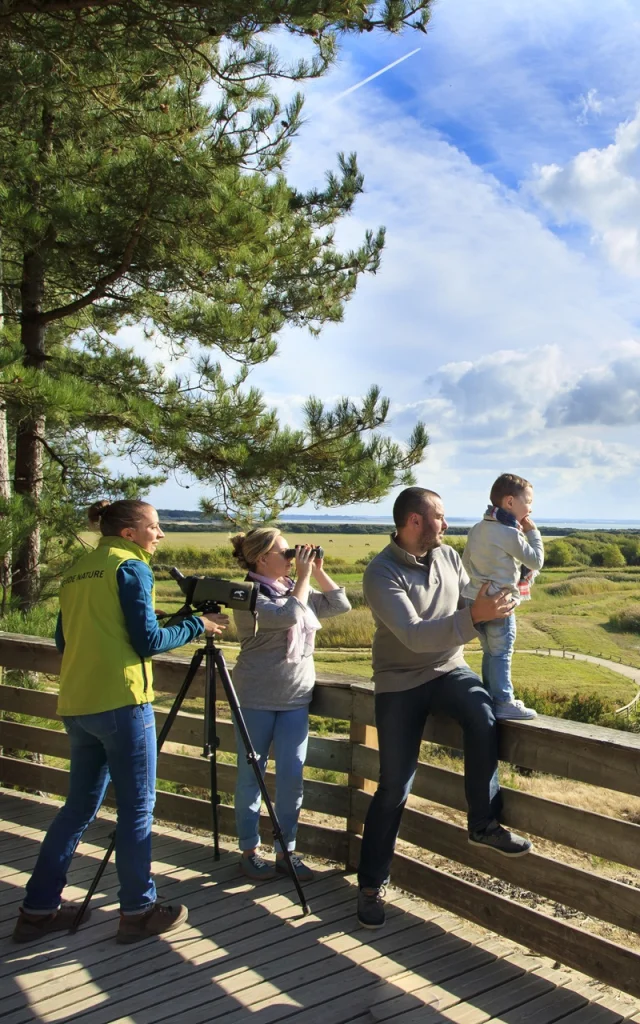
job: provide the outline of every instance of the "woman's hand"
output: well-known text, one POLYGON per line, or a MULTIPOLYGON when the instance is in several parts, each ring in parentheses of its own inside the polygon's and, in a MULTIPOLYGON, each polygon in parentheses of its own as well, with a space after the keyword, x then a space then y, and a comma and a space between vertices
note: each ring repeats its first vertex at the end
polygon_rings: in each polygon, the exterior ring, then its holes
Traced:
POLYGON ((205 628, 205 634, 210 635, 217 635, 222 633, 224 629, 228 626, 230 621, 229 616, 223 613, 204 613, 199 616, 203 621, 205 628))
POLYGON ((315 557, 312 568, 312 573, 313 577, 317 580, 320 574, 324 572, 324 556, 320 557, 315 557))
POLYGON ((488 595, 489 583, 484 583, 470 609, 473 623, 480 623, 508 617, 516 606, 512 596, 508 590, 502 590, 494 595, 488 595))
POLYGON ((296 567, 296 576, 297 580, 308 580, 314 569, 314 549, 310 545, 296 545, 295 565, 296 567))

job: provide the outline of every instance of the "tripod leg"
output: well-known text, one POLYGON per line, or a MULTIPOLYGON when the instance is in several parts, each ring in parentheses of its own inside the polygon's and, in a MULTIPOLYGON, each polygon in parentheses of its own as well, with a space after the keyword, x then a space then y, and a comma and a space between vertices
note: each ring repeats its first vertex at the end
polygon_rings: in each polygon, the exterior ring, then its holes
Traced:
MULTIPOLYGON (((203 649, 199 648, 194 654, 184 680, 171 708, 164 725, 157 738, 157 753, 159 753, 197 672, 203 657, 203 649)), ((110 838, 110 842, 102 861, 95 875, 70 929, 70 934, 75 934, 81 923, 91 899, 113 854, 115 848, 116 836, 114 831, 110 838)))
POLYGON ((208 636, 206 644, 205 712, 205 738, 203 750, 203 755, 209 759, 210 771, 210 796, 212 815, 214 855, 214 860, 219 862, 220 856, 219 831, 219 812, 220 796, 218 792, 217 773, 217 754, 218 740, 216 732, 216 665, 213 655, 215 650, 212 643, 212 638, 208 636))
POLYGON ((214 648, 213 655, 232 714, 238 727, 246 753, 247 762, 252 766, 260 789, 261 794, 271 820, 274 838, 280 843, 284 858, 295 886, 304 916, 310 914, 310 908, 304 894, 291 860, 290 854, 262 775, 258 762, 257 755, 253 747, 231 679, 229 675, 223 655, 218 649, 214 648))

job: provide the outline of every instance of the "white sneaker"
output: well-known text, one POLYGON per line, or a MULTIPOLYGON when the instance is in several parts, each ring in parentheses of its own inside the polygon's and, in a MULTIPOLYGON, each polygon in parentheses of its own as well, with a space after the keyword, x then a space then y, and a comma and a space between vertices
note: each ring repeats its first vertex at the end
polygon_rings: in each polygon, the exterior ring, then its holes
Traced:
POLYGON ((534 709, 526 707, 522 700, 514 700, 509 702, 500 702, 496 701, 494 705, 495 711, 495 716, 497 720, 525 720, 537 717, 537 713, 534 709))

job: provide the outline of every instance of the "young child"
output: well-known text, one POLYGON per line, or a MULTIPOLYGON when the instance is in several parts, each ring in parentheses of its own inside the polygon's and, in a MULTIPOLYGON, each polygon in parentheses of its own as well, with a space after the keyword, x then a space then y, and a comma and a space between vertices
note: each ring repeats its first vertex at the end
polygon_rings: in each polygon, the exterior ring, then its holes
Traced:
MULTIPOLYGON (((501 590, 509 590, 515 605, 530 598, 530 586, 533 578, 542 567, 544 558, 542 538, 530 516, 533 498, 533 487, 527 480, 513 474, 502 474, 494 483, 490 493, 490 503, 482 520, 470 529, 462 560, 470 581, 463 590, 463 596, 472 601, 485 583, 489 583, 488 593, 493 594, 501 590)), ((514 699, 514 691, 511 679, 511 662, 516 636, 516 620, 514 612, 508 617, 476 625, 483 650, 482 670, 483 682, 493 697, 496 719, 530 719, 536 717, 536 711, 526 707, 522 701, 514 699)))

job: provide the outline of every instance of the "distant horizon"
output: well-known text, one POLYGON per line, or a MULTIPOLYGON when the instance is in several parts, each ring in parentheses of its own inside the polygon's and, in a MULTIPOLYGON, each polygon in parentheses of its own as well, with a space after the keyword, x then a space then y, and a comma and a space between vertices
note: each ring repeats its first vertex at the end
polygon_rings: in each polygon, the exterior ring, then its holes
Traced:
MULTIPOLYGON (((277 518, 283 522, 333 522, 337 525, 342 524, 393 524, 392 516, 376 516, 336 515, 328 513, 284 513, 277 518)), ((541 525, 562 527, 567 528, 583 526, 598 529, 625 527, 640 528, 640 520, 630 519, 610 519, 588 518, 580 519, 535 517, 535 521, 541 525)), ((477 516, 447 516, 447 522, 452 525, 472 525, 479 520, 477 516)), ((159 515, 170 514, 202 515, 199 509, 180 509, 164 508, 158 510, 159 515)), ((216 522, 215 519, 205 519, 200 522, 216 522)))

